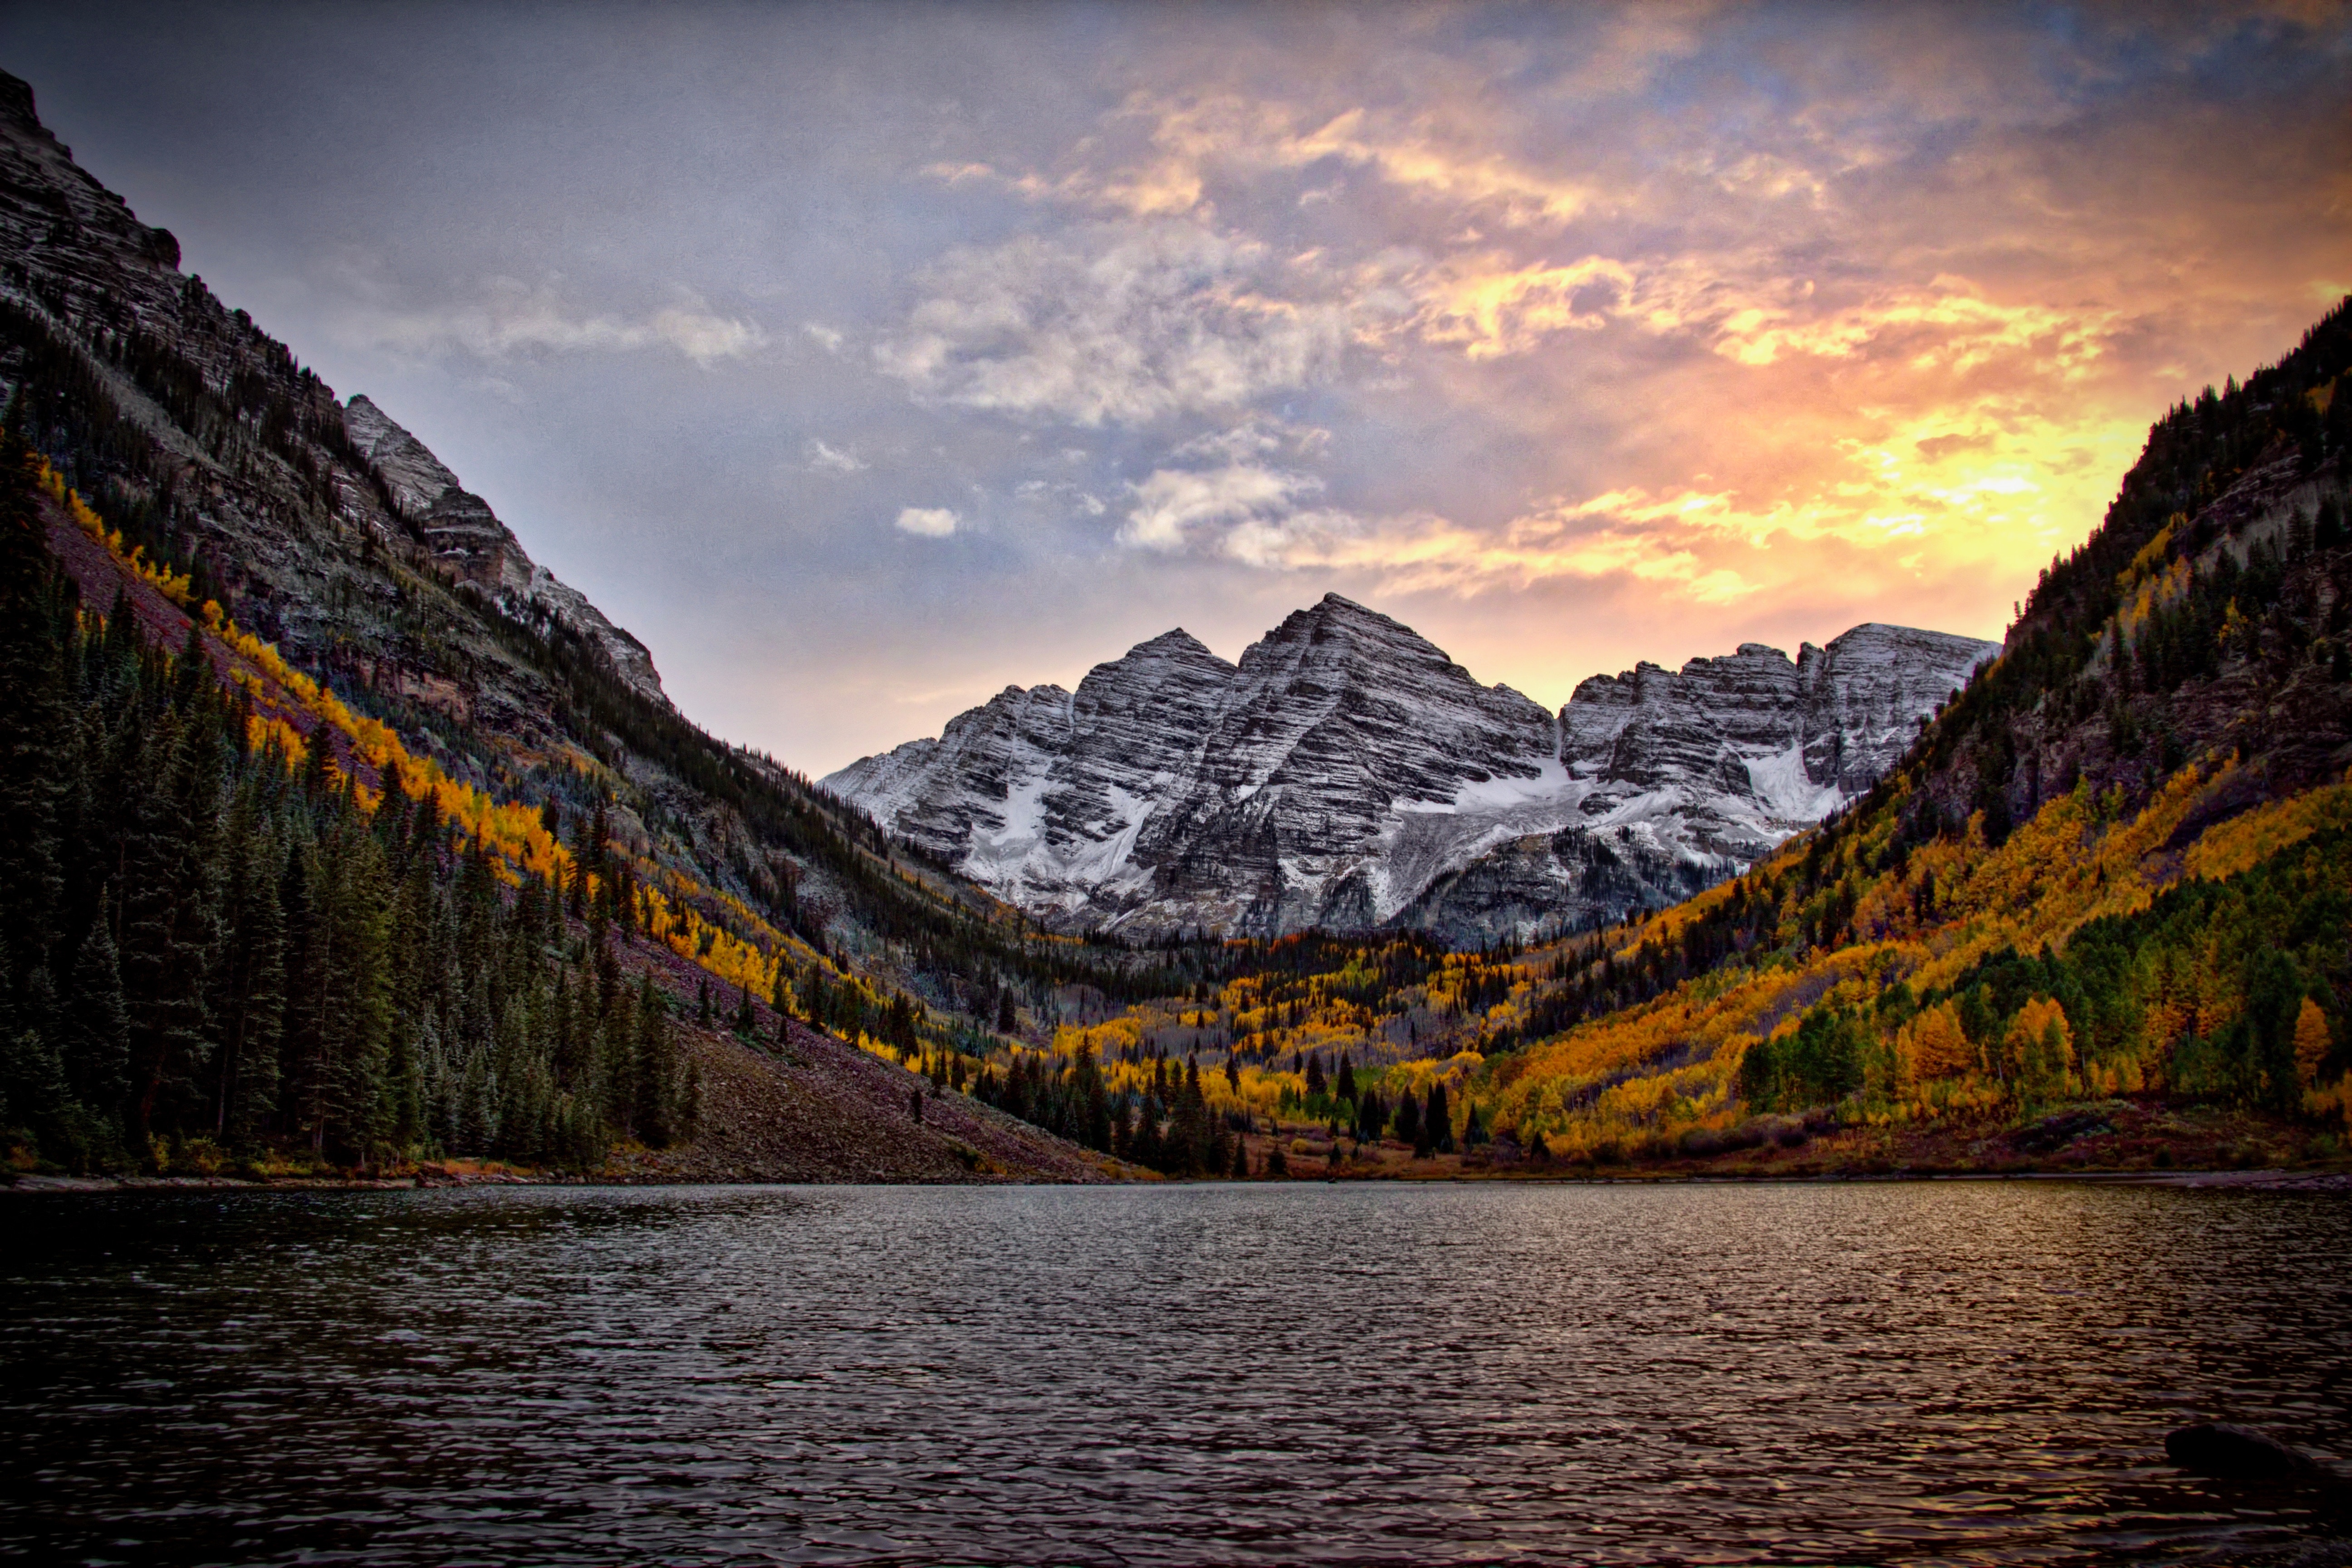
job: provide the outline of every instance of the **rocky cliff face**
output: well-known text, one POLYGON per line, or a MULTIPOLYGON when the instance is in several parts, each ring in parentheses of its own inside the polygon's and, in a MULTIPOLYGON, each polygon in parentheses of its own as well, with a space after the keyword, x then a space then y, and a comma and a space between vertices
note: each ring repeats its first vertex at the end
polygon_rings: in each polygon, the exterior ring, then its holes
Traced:
POLYGON ((450 579, 472 584, 490 594, 504 613, 521 619, 539 616, 564 626, 604 653, 616 674, 648 699, 667 701, 649 651, 642 642, 612 622, 583 595, 532 561, 510 530, 417 439, 360 394, 342 408, 345 431, 353 447, 369 461, 398 516, 428 551, 435 564, 450 579))
POLYGON ((853 764, 823 783, 891 828, 1044 918, 1073 927, 1153 934, 1192 929, 1265 934, 1305 929, 1414 926, 1466 941, 1668 904, 1732 872, 1869 786, 1994 644, 1906 628, 1866 625, 1797 658, 1753 643, 1725 658, 1589 679, 1557 716, 1507 687, 1485 687, 1410 628, 1335 595, 1290 616, 1229 666, 1180 629, 1091 670, 1076 689, 1013 688, 951 721, 944 733, 853 764))
POLYGON ((1644 663, 1627 674, 1588 678, 1561 711, 1561 761, 1588 817, 1659 815, 1652 808, 1668 803, 1677 824, 1658 829, 1675 844, 1708 856, 1749 860, 1869 787, 1898 760, 1928 716, 1998 645, 1945 634, 1866 623, 1820 647, 1803 644, 1794 664, 1780 650, 1748 643, 1728 657, 1690 659, 1678 672, 1644 663))

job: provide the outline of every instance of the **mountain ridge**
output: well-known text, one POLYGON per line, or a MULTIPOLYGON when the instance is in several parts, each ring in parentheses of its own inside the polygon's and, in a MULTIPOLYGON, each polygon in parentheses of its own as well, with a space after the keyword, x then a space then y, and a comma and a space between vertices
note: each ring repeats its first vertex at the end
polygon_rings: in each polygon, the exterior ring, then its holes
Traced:
POLYGON ((1400 925, 1472 941, 1622 915, 1721 879, 1868 786, 1995 644, 1867 623, 1796 658, 1756 643, 1726 657, 1588 678, 1556 715, 1507 685, 1486 686, 1412 628, 1334 593, 1288 616, 1229 664, 1178 627, 1092 668, 1076 689, 1013 686, 925 738, 858 761, 818 782, 907 841, 1053 924, 1153 937, 1192 930, 1254 935, 1400 925))
POLYGON ((363 394, 356 394, 343 405, 345 431, 384 485, 395 511, 415 528, 436 564, 458 578, 490 591, 509 616, 544 615, 594 643, 623 679, 649 699, 669 704, 646 646, 604 616, 586 596, 530 559, 515 533, 417 438, 386 415, 363 394))

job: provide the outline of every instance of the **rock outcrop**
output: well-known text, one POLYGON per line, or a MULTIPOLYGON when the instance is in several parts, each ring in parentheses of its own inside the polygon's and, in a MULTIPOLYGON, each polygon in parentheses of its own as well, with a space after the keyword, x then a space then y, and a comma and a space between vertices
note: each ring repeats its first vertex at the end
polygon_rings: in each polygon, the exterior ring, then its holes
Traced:
POLYGON ((1798 658, 1753 643, 1727 657, 1589 679, 1557 716, 1507 686, 1486 687, 1410 628, 1335 595, 1288 617, 1231 666, 1178 629, 1091 670, 1076 690, 1012 688, 926 739, 850 765, 823 783, 901 836, 1054 924, 1144 934, 1195 930, 1270 935, 1307 928, 1423 927, 1459 941, 1520 933, 1673 902, 1728 875, 1869 786, 1994 644, 1908 628, 1865 625, 1798 658))
POLYGON ((381 479, 395 510, 445 574, 488 592, 507 614, 521 618, 542 616, 599 647, 620 677, 650 699, 667 701, 649 651, 638 639, 612 622, 582 594, 531 561, 516 537, 481 498, 465 490, 455 475, 413 435, 384 414, 364 395, 354 395, 341 410, 348 438, 381 479))
POLYGON ((2177 1429, 2166 1436, 2167 1457, 2179 1467, 2225 1479, 2263 1481, 2304 1481, 2326 1478, 2330 1472, 2309 1456, 2263 1430, 2231 1423, 2205 1422, 2177 1429))

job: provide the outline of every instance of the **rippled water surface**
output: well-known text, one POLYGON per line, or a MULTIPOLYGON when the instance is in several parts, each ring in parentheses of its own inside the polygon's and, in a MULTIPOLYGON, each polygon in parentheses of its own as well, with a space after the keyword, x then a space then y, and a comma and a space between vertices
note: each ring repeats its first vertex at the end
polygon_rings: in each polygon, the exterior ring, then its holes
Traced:
POLYGON ((2324 1196, 2038 1184, 1735 1186, 521 1190, 259 1196, 17 1199, 0 1211, 0 1552, 36 1560, 555 1563, 751 1562, 2049 1562, 2261 1556, 2343 1534, 2324 1503, 2198 1481, 2164 1464, 2162 1434, 2195 1415, 2227 1414, 2352 1457, 2345 1370, 2352 1353, 2352 1204, 2324 1196))

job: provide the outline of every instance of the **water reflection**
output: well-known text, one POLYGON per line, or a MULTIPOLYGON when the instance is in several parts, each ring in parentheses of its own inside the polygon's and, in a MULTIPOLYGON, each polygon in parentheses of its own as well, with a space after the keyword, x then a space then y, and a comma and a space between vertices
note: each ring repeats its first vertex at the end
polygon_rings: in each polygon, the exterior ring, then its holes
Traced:
POLYGON ((2324 1197, 2063 1185, 1942 1184, 1753 1187, 520 1190, 255 1197, 18 1201, 6 1209, 0 1395, 15 1439, 0 1460, 0 1549, 44 1561, 667 1562, 2046 1562, 2247 1555, 2336 1532, 2309 1502, 2195 1481, 2164 1464, 2162 1433, 2198 1415, 2230 1414, 2320 1448, 2352 1453, 2342 1378, 2352 1334, 2352 1206, 2324 1197))

